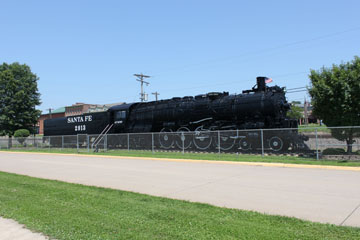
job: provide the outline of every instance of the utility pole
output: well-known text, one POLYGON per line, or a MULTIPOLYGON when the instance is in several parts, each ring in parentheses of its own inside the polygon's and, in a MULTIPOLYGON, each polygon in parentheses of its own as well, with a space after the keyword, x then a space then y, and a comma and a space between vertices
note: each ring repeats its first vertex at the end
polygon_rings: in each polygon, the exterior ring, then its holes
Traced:
POLYGON ((150 76, 144 75, 142 73, 140 74, 134 74, 134 76, 135 76, 139 79, 135 79, 140 82, 141 82, 141 89, 140 98, 141 102, 147 101, 146 100, 146 95, 144 91, 143 90, 143 86, 144 82, 148 87, 149 83, 149 82, 144 81, 144 78, 150 78, 150 76))
POLYGON ((308 102, 307 102, 305 97, 304 104, 304 110, 305 124, 308 125, 308 102))
POLYGON ((50 108, 46 110, 50 111, 49 112, 49 118, 52 119, 52 112, 50 112, 54 109, 50 108))
POLYGON ((157 92, 157 91, 151 94, 155 95, 156 101, 158 101, 158 95, 160 95, 160 93, 157 92))

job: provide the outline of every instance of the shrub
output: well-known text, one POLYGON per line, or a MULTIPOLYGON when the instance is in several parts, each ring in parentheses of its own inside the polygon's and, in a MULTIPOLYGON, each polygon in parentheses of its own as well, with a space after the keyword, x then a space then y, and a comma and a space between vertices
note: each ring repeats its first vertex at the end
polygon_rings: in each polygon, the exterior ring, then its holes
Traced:
POLYGON ((322 151, 323 155, 343 155, 345 154, 345 150, 341 148, 328 148, 322 151))
POLYGON ((23 144, 28 136, 30 136, 30 134, 29 130, 25 129, 19 129, 15 131, 14 136, 16 139, 17 137, 18 142, 23 145, 23 144))

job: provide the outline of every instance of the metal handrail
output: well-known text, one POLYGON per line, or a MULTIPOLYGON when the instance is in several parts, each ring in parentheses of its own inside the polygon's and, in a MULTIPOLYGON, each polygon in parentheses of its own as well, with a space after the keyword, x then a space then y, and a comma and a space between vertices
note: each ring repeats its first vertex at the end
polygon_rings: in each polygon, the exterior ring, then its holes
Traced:
POLYGON ((93 148, 93 146, 101 136, 106 130, 108 128, 109 124, 108 124, 98 136, 95 140, 91 146, 92 150, 93 148))
POLYGON ((97 146, 104 137, 110 130, 114 124, 108 124, 100 134, 95 140, 92 145, 91 148, 94 149, 94 145, 96 149, 97 146))

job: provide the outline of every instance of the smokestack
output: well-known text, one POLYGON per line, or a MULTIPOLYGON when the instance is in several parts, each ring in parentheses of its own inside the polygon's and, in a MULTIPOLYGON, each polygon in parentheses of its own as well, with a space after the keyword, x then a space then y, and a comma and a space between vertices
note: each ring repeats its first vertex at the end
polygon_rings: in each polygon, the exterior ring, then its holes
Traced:
POLYGON ((257 77, 257 91, 265 91, 266 86, 265 83, 266 77, 257 77))

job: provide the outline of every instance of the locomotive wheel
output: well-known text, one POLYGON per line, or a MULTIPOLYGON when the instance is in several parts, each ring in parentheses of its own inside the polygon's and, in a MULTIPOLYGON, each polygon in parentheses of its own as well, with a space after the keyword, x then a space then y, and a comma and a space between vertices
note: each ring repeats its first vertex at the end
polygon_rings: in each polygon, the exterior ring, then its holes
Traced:
POLYGON ((201 126, 196 128, 194 134, 194 138, 193 142, 197 149, 201 150, 205 150, 209 148, 212 142, 211 132, 207 129, 203 129, 203 127, 201 126))
POLYGON ((240 141, 240 147, 241 149, 246 151, 251 149, 251 144, 246 138, 242 138, 240 141))
POLYGON ((190 146, 191 148, 192 142, 191 136, 189 133, 190 131, 191 130, 186 127, 180 127, 177 131, 175 142, 177 147, 180 149, 188 149, 190 146))
POLYGON ((174 144, 174 136, 171 129, 164 128, 160 131, 159 136, 159 142, 161 147, 165 149, 170 149, 174 144))
POLYGON ((282 150, 284 145, 283 140, 279 137, 275 136, 269 139, 269 144, 270 148, 274 151, 278 151, 282 150))
MULTIPOLYGON (((220 132, 220 150, 226 151, 229 150, 234 147, 236 140, 236 133, 235 133, 231 131, 229 132, 220 132)), ((219 146, 219 138, 218 134, 213 138, 215 138, 215 142, 217 149, 219 146)))

